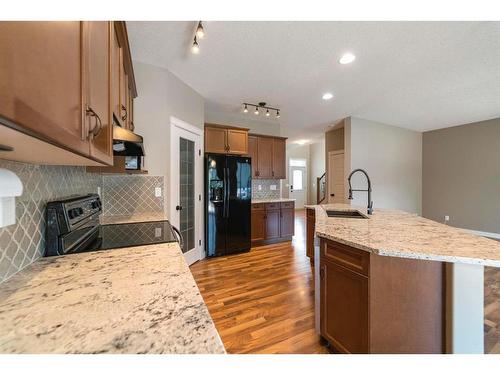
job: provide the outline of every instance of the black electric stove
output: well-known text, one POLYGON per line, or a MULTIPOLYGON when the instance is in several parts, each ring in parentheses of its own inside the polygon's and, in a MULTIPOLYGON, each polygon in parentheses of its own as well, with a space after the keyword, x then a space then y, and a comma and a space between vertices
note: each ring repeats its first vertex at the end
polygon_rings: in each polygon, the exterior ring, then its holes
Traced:
POLYGON ((171 242, 178 242, 182 245, 182 238, 178 230, 167 221, 158 221, 117 224, 100 225, 99 218, 102 212, 102 204, 98 195, 92 194, 83 196, 75 196, 48 203, 46 209, 46 247, 45 256, 63 255, 67 254, 155 244, 171 242))

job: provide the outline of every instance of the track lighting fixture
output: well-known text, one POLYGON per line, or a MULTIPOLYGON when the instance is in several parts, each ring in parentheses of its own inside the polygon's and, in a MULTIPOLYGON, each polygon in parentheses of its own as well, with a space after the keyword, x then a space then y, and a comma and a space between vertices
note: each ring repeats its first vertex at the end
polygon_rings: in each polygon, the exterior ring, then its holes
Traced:
POLYGON ((202 23, 202 21, 199 21, 196 31, 196 35, 198 38, 203 39, 205 35, 205 32, 202 23))
POLYGON ((197 41, 197 37, 195 35, 194 39, 191 49, 192 53, 194 54, 198 54, 199 52, 199 46, 197 41))
POLYGON ((258 104, 248 103, 244 102, 246 103, 242 103, 244 108, 243 111, 244 113, 248 113, 248 106, 255 107, 254 113, 255 115, 259 115, 260 113, 260 109, 266 110, 265 115, 266 117, 270 117, 271 113, 270 111, 276 111, 276 115, 275 118, 280 118, 280 109, 267 106, 266 107, 266 102, 259 102, 258 104))

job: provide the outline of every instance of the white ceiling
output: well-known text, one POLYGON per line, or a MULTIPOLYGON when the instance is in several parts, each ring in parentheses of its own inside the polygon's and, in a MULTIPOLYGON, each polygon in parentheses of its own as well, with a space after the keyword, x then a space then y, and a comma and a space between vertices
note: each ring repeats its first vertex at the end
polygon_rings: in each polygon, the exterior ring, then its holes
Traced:
MULTIPOLYGON (((312 137, 323 132, 328 125, 346 116, 354 116, 421 131, 451 126, 500 116, 500 22, 205 22, 206 37, 200 41, 200 55, 189 53, 196 22, 127 22, 133 59, 165 67, 205 97, 207 112, 241 112, 241 103, 262 101, 282 109, 280 121, 283 134, 295 139, 312 137), (354 53, 358 59, 350 65, 340 65, 337 60, 346 50, 354 53), (335 94, 334 100, 326 101, 320 99, 327 90, 335 94)), ((240 116, 256 116, 251 113, 240 116)))

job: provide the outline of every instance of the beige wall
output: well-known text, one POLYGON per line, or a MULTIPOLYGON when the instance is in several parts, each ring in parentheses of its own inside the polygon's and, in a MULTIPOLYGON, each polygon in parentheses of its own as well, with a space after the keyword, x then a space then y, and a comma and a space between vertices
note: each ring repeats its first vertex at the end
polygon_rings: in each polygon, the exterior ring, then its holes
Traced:
POLYGON ((427 132, 423 133, 423 216, 443 223, 445 214, 450 216, 449 224, 458 227, 494 233, 500 233, 500 118, 481 122, 427 132))
MULTIPOLYGON (((134 71, 137 85, 138 95, 134 102, 134 117, 135 131, 144 137, 144 145, 146 154, 144 168, 148 170, 150 175, 165 176, 165 182, 164 197, 169 197, 170 170, 169 166, 170 158, 170 141, 169 137, 170 117, 175 117, 199 128, 203 128, 204 122, 204 101, 203 97, 167 70, 159 67, 134 61, 134 71)), ((165 199, 165 211, 168 216, 169 210, 169 200, 165 199)))
MULTIPOLYGON (((374 209, 381 208, 398 209, 413 213, 421 214, 422 194, 422 133, 389 125, 352 117, 350 117, 350 170, 361 168, 366 170, 372 182, 372 199, 374 203, 374 209)), ((367 206, 367 195, 363 192, 355 192, 352 204, 367 206)), ((366 179, 360 173, 352 178, 353 188, 366 188, 366 179)))
POLYGON ((317 178, 322 176, 325 171, 325 141, 324 139, 314 143, 310 145, 310 159, 309 188, 309 204, 317 204, 317 178))

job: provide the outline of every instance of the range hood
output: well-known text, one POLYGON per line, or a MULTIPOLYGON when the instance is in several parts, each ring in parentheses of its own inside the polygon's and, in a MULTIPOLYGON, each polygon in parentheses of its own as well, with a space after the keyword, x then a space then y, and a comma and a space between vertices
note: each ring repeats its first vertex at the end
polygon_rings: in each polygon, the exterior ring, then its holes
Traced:
POLYGON ((144 156, 143 140, 142 136, 138 135, 131 131, 114 124, 113 127, 113 154, 121 156, 144 156))

